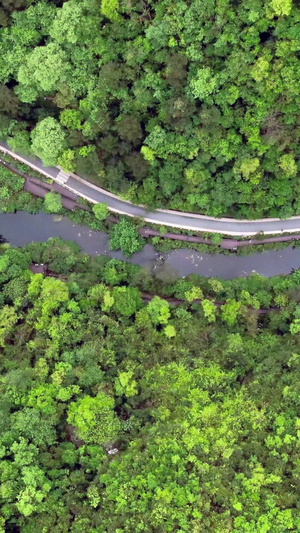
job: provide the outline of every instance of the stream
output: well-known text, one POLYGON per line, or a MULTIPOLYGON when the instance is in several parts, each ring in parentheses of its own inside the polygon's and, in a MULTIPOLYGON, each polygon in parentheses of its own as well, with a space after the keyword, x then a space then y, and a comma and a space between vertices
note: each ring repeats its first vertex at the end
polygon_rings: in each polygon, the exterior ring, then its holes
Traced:
POLYGON ((266 277, 282 274, 289 274, 291 270, 300 268, 300 248, 293 249, 292 246, 276 251, 267 251, 245 256, 239 256, 235 254, 228 255, 199 252, 189 249, 180 249, 162 254, 156 251, 152 245, 147 244, 141 252, 137 252, 129 259, 125 257, 121 251, 111 251, 109 245, 109 237, 106 233, 99 231, 94 231, 88 227, 76 224, 65 217, 59 217, 42 213, 34 215, 21 211, 15 214, 9 213, 0 213, 0 234, 10 243, 14 246, 20 247, 32 242, 45 242, 51 237, 60 237, 65 240, 70 240, 78 243, 82 250, 90 255, 105 255, 127 261, 150 269, 160 277, 167 280, 188 276, 193 273, 207 277, 216 277, 224 279, 230 279, 249 276, 255 272, 266 277))

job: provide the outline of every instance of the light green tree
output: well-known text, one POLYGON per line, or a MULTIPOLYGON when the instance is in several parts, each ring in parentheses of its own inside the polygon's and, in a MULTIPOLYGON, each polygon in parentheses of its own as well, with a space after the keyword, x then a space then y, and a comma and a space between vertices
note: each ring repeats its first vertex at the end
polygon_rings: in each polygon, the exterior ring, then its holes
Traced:
POLYGON ((120 431, 121 427, 120 423, 114 411, 114 399, 103 392, 99 392, 95 398, 88 395, 70 404, 68 415, 68 422, 76 427, 79 437, 83 439, 86 443, 104 444, 108 444, 116 440, 120 431))
POLYGON ((62 208, 62 202, 61 195, 55 191, 51 191, 45 195, 44 206, 46 212, 49 213, 57 213, 61 212, 62 208))
POLYGON ((95 205, 93 205, 92 209, 97 219, 103 221, 108 217, 109 213, 108 205, 105 203, 99 203, 95 205))
POLYGON ((31 102, 35 100, 40 93, 46 93, 54 91, 58 84, 66 81, 71 68, 66 54, 56 42, 51 42, 45 46, 35 47, 32 51, 25 59, 24 63, 19 67, 18 75, 19 87, 17 91, 21 100, 25 102, 31 102))
POLYGON ((111 20, 115 22, 122 20, 122 18, 119 14, 118 12, 119 6, 119 0, 102 0, 101 10, 102 14, 111 20))
POLYGON ((73 0, 71 0, 64 3, 61 9, 59 9, 50 29, 50 36, 58 42, 61 43, 65 42, 75 44, 81 36, 81 29, 84 24, 85 17, 84 16, 84 7, 79 3, 73 0))
POLYGON ((59 156, 57 161, 58 165, 62 167, 62 169, 66 171, 67 172, 74 172, 76 169, 75 158, 75 154, 74 150, 70 149, 67 149, 59 156))
POLYGON ((32 150, 34 154, 40 157, 45 165, 56 165, 60 156, 67 149, 66 140, 66 136, 64 131, 58 121, 51 117, 47 117, 37 124, 31 135, 32 143, 32 150))
POLYGON ((165 300, 164 300, 157 296, 155 296, 149 303, 147 306, 147 311, 154 325, 167 324, 168 320, 171 316, 169 303, 165 300))
POLYGON ((164 329, 164 334, 165 334, 167 338, 172 338, 176 336, 176 330, 174 326, 169 324, 164 329))
POLYGON ((279 165, 284 172, 285 176, 292 177, 296 176, 297 172, 297 166, 296 162, 292 153, 288 153, 290 154, 284 154, 280 159, 279 165))
POLYGON ((142 307, 143 303, 140 293, 138 289, 134 287, 114 287, 112 293, 114 301, 113 307, 119 315, 128 317, 131 316, 142 307))
POLYGON ((275 15, 278 16, 286 16, 290 14, 292 8, 292 4, 293 4, 292 0, 271 0, 270 5, 273 10, 275 15))
POLYGON ((142 249, 143 243, 143 239, 139 235, 138 231, 136 227, 130 220, 122 219, 119 224, 116 224, 112 229, 111 233, 110 246, 112 250, 121 249, 126 256, 129 256, 138 251, 142 249))
POLYGON ((217 81, 213 74, 213 72, 210 68, 202 68, 197 70, 197 75, 191 82, 190 86, 193 94, 195 98, 200 98, 198 99, 204 100, 211 94, 214 92, 217 86, 217 81))
POLYGON ((6 335, 10 333, 13 327, 16 323, 18 319, 18 317, 14 308, 9 306, 5 306, 1 309, 0 314, 0 346, 4 346, 5 339, 6 335))
POLYGON ((13 136, 8 139, 8 143, 9 145, 14 151, 19 152, 26 155, 30 155, 31 153, 30 135, 28 131, 21 130, 23 131, 18 131, 17 133, 13 134, 13 136))
POLYGON ((226 303, 222 307, 222 319, 230 325, 234 325, 236 322, 238 314, 242 304, 234 299, 228 299, 226 303))
POLYGON ((191 303, 195 300, 198 299, 202 299, 203 297, 203 292, 200 287, 195 286, 190 289, 190 290, 185 292, 185 297, 188 302, 191 303))
POLYGON ((134 373, 133 371, 129 371, 127 372, 120 372, 117 377, 115 382, 115 386, 116 392, 119 395, 123 395, 123 394, 129 397, 135 396, 138 392, 138 386, 137 382, 134 378, 134 373))
POLYGON ((205 316, 209 322, 215 322, 216 320, 216 307, 214 303, 211 300, 205 299, 201 302, 204 313, 205 316))
POLYGON ((80 130, 82 129, 81 120, 81 114, 79 110, 73 109, 65 109, 61 112, 60 117, 60 121, 62 125, 70 129, 80 130))

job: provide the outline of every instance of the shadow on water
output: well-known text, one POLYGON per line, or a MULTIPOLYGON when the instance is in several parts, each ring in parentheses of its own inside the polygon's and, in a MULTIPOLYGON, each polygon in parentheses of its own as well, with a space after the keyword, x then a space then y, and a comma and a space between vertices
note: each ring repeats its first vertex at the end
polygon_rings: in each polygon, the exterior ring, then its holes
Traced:
POLYGON ((59 237, 77 242, 83 251, 91 255, 105 255, 123 260, 149 268, 162 280, 168 281, 194 273, 208 277, 217 277, 225 279, 230 279, 249 276, 255 272, 267 277, 282 274, 289 274, 292 270, 300 268, 300 248, 293 249, 292 246, 278 251, 268 251, 246 256, 214 254, 198 252, 188 249, 180 249, 164 254, 158 253, 153 246, 147 244, 142 251, 135 254, 129 259, 124 256, 121 251, 111 251, 109 245, 109 238, 106 233, 94 231, 87 227, 75 224, 66 217, 60 218, 42 213, 32 215, 26 212, 18 212, 14 214, 0 212, 0 242, 9 242, 14 246, 22 246, 32 242, 43 242, 52 237, 59 237))

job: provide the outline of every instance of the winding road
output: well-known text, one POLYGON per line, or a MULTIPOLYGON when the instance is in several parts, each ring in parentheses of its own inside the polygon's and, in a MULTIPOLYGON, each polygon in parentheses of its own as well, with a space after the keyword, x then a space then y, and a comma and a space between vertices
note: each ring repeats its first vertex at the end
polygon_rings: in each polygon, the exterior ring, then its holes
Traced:
POLYGON ((273 234, 285 232, 291 233, 300 231, 300 215, 286 219, 269 218, 256 220, 241 220, 230 218, 215 218, 203 215, 169 210, 158 209, 152 212, 148 212, 146 208, 142 206, 133 204, 85 180, 73 173, 66 173, 59 168, 55 167, 46 167, 39 158, 35 158, 21 155, 12 151, 6 143, 0 141, 0 151, 7 154, 29 166, 36 171, 52 179, 81 197, 86 199, 92 203, 97 203, 102 202, 106 203, 111 211, 129 216, 143 218, 145 222, 188 230, 223 234, 244 237, 254 235, 261 232, 265 234, 273 234))

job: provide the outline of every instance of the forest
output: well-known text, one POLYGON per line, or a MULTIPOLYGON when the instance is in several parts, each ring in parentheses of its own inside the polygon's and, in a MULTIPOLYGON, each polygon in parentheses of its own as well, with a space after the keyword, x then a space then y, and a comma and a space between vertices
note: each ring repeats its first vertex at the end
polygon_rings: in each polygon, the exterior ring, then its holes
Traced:
POLYGON ((299 491, 299 452, 300 314, 299 271, 290 276, 265 279, 257 275, 230 281, 193 277, 166 284, 139 267, 118 260, 82 254, 74 243, 54 239, 44 243, 33 243, 20 250, 1 244, 0 267, 0 411, 0 531, 11 533, 66 533, 164 533, 168 532, 207 533, 283 533, 300 530, 299 491), (45 274, 31 272, 37 264, 44 264, 45 274), (170 303, 170 295, 186 301, 178 306, 170 303), (153 293, 153 298, 145 303, 144 292, 153 293))
POLYGON ((128 199, 152 207, 158 206, 219 216, 226 215, 248 218, 267 216, 287 217, 300 213, 298 172, 300 150, 299 91, 300 9, 295 0, 108 0, 2 0, 0 10, 0 138, 7 141, 14 150, 40 156, 46 165, 60 165, 66 170, 73 171, 128 199))
MULTIPOLYGON (((178 280, 115 258, 83 254, 77 244, 57 238, 16 249, 0 237, 0 533, 277 533, 300 532, 300 270, 270 279, 256 274, 228 281, 191 275, 178 280)), ((0 4, 0 139, 22 154, 40 156, 45 165, 58 165, 132 201, 149 206, 247 218, 300 214, 298 169, 300 153, 299 84, 300 12, 297 0, 2 0, 0 4)), ((68 213, 69 218, 97 230, 110 231, 110 246, 128 256, 141 249, 145 241, 139 232, 141 221, 121 217, 112 225, 106 204, 90 206, 82 201, 81 208, 68 213)), ((37 199, 24 189, 26 168, 19 166, 15 174, 0 166, 0 212, 24 211, 66 214, 61 195, 52 191, 37 199)))

